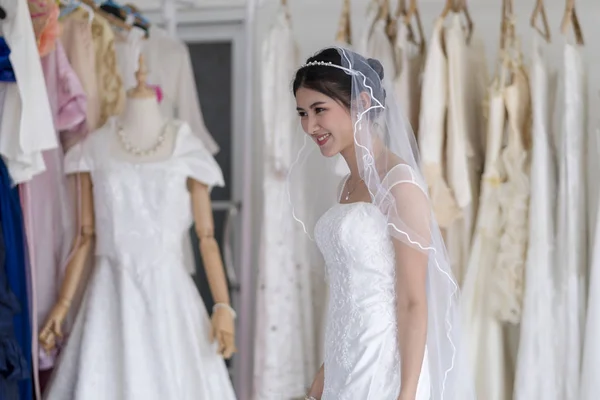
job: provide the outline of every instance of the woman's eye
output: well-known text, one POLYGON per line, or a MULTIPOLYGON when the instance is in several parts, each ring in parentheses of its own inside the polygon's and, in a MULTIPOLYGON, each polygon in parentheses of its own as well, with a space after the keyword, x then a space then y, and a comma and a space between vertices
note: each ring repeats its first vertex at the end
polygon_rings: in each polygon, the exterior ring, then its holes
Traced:
POLYGON ((298 112, 298 115, 301 117, 305 117, 307 115, 306 112, 300 111, 302 112, 298 112))
POLYGON ((316 114, 318 114, 326 110, 323 108, 316 108, 315 110, 316 114))

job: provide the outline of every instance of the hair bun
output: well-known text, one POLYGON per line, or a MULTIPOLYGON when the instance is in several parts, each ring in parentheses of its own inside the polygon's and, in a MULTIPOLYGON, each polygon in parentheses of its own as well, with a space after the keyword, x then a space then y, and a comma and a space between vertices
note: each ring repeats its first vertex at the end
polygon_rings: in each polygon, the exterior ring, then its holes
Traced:
POLYGON ((383 66, 379 60, 372 58, 368 58, 367 62, 370 67, 376 72, 380 79, 381 80, 385 79, 384 78, 384 70, 383 66))

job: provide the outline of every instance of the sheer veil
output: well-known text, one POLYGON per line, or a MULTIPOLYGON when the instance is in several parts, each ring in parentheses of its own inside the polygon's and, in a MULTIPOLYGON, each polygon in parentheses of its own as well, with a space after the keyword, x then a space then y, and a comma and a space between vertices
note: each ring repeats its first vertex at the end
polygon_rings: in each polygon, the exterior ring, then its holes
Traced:
MULTIPOLYGON (((427 268, 427 296, 428 306, 427 349, 431 381, 431 400, 470 400, 475 398, 473 384, 467 362, 466 345, 462 340, 459 287, 453 275, 440 231, 429 200, 427 185, 421 172, 417 145, 410 124, 395 99, 392 83, 385 77, 381 64, 342 47, 336 47, 341 57, 341 64, 317 61, 306 64, 300 68, 328 67, 343 70, 352 80, 350 112, 354 129, 354 141, 360 176, 370 192, 371 203, 386 217, 390 237, 400 245, 394 247, 416 250, 422 256, 414 257, 414 268, 427 268)), ((324 211, 334 205, 340 187, 335 165, 339 156, 326 160, 308 137, 300 133, 293 139, 298 141, 295 150, 296 156, 288 175, 288 195, 293 217, 311 239, 314 226, 324 211)))

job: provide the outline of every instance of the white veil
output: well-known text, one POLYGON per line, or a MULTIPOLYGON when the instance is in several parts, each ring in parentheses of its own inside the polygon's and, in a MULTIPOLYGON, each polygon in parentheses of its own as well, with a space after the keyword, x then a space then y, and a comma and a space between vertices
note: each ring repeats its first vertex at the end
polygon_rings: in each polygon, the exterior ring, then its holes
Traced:
MULTIPOLYGON (((354 128, 354 141, 360 176, 369 190, 371 201, 386 218, 390 236, 401 245, 395 249, 405 247, 408 253, 419 255, 407 257, 395 253, 397 259, 414 263, 414 268, 427 268, 427 294, 428 308, 427 349, 431 381, 431 400, 470 400, 474 398, 473 384, 467 362, 466 343, 462 343, 461 320, 458 285, 453 275, 440 231, 429 200, 426 183, 420 170, 417 144, 411 128, 395 99, 392 83, 386 80, 380 63, 341 47, 335 47, 342 60, 324 61, 312 57, 301 68, 314 69, 317 75, 319 68, 337 68, 351 80, 350 112, 354 128)), ((288 181, 288 192, 294 218, 311 238, 317 220, 327 208, 333 205, 339 192, 339 176, 335 178, 335 159, 326 159, 304 133, 294 139, 303 138, 297 149, 297 157, 289 172, 288 181)))

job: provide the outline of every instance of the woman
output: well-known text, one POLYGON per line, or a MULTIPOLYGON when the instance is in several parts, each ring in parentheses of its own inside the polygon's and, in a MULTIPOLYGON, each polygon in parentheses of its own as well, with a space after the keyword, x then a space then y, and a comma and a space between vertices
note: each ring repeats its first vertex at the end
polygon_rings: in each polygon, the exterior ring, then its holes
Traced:
MULTIPOLYGON (((296 72, 293 87, 302 128, 315 145, 304 146, 297 159, 307 161, 302 152, 316 148, 326 158, 342 155, 351 173, 342 181, 337 203, 320 217, 315 226, 314 238, 325 260, 330 294, 325 337, 325 358, 306 399, 339 400, 412 400, 473 399, 468 376, 465 370, 459 340, 458 288, 451 272, 438 227, 433 217, 424 181, 418 167, 414 135, 383 82, 384 72, 381 63, 341 48, 327 48, 312 57, 296 72)), ((294 217, 307 229, 307 220, 299 216, 291 195, 294 217)), ((304 197, 317 196, 321 191, 305 191, 304 197)), ((321 168, 318 175, 325 183, 327 171, 321 168)), ((300 167, 292 165, 290 176, 300 167)))

